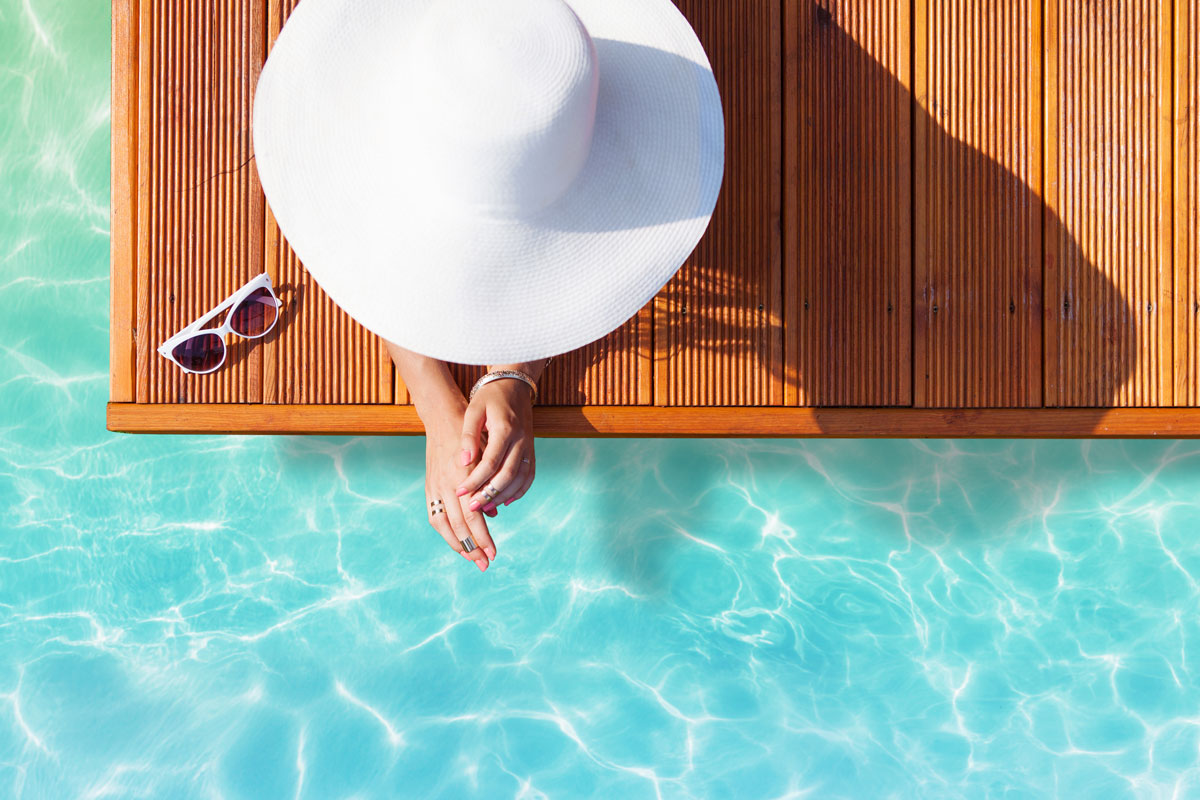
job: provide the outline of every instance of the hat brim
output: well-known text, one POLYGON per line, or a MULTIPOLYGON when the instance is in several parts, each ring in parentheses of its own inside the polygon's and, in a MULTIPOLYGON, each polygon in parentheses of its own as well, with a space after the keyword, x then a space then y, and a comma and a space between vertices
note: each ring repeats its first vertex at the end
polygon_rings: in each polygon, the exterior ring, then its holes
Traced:
POLYGON ((724 173, 724 122, 719 93, 707 57, 690 24, 669 0, 568 0, 595 42, 600 82, 592 147, 582 172, 561 199, 530 218, 503 220, 445 212, 406 180, 420 154, 407 145, 406 132, 415 127, 398 102, 396 69, 409 32, 433 0, 304 0, 292 14, 276 42, 258 82, 253 112, 254 151, 261 182, 276 221, 304 266, 329 297, 369 331, 415 352, 456 363, 491 364, 534 360, 581 347, 618 328, 654 297, 687 259, 709 225, 724 173))

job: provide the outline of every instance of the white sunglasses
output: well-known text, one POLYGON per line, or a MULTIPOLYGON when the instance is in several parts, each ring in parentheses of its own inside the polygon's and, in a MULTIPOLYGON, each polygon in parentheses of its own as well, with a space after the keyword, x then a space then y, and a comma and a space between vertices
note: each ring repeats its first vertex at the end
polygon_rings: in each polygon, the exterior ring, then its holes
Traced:
POLYGON ((264 272, 249 281, 224 300, 219 305, 172 336, 158 347, 158 352, 188 373, 205 374, 217 370, 225 361, 227 350, 224 340, 226 334, 231 332, 247 338, 259 338, 266 335, 275 325, 279 317, 278 308, 283 305, 273 292, 269 274, 264 272), (205 325, 225 309, 231 309, 224 323, 218 328, 200 330, 205 325))

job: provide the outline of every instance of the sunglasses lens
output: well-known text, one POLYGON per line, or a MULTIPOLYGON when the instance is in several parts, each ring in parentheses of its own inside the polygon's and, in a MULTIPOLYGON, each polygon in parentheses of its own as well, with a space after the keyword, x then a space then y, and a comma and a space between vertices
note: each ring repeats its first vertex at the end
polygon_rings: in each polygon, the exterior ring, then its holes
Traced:
POLYGON ((267 288, 260 288, 253 291, 234 308, 230 321, 231 329, 244 337, 258 337, 270 330, 275 323, 277 315, 277 308, 272 294, 267 288))
POLYGON ((211 333, 207 333, 192 337, 175 346, 172 352, 174 359, 187 369, 198 372, 205 372, 215 369, 221 362, 224 352, 225 346, 221 337, 211 333))

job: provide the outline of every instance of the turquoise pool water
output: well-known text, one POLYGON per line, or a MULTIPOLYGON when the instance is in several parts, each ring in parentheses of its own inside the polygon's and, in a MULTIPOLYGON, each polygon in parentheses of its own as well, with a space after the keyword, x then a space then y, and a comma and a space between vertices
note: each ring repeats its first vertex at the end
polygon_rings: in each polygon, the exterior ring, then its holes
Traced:
POLYGON ((0 0, 0 652, 0 798, 1026 798, 1200 797, 1200 615, 1200 442, 1122 441, 540 440, 536 486, 492 525, 501 545, 496 565, 482 574, 450 552, 424 519, 422 438, 128 436, 105 431, 108 344, 109 10, 103 1, 0 0))

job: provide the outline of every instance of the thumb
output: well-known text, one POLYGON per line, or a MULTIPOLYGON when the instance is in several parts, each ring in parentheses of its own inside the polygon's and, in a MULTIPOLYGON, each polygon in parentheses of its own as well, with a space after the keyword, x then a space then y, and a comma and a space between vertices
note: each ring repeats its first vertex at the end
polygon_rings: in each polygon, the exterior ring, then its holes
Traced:
POLYGON ((468 465, 477 458, 480 452, 479 441, 480 431, 485 419, 483 407, 477 404, 468 406, 464 414, 461 442, 462 452, 459 457, 461 465, 468 465))

